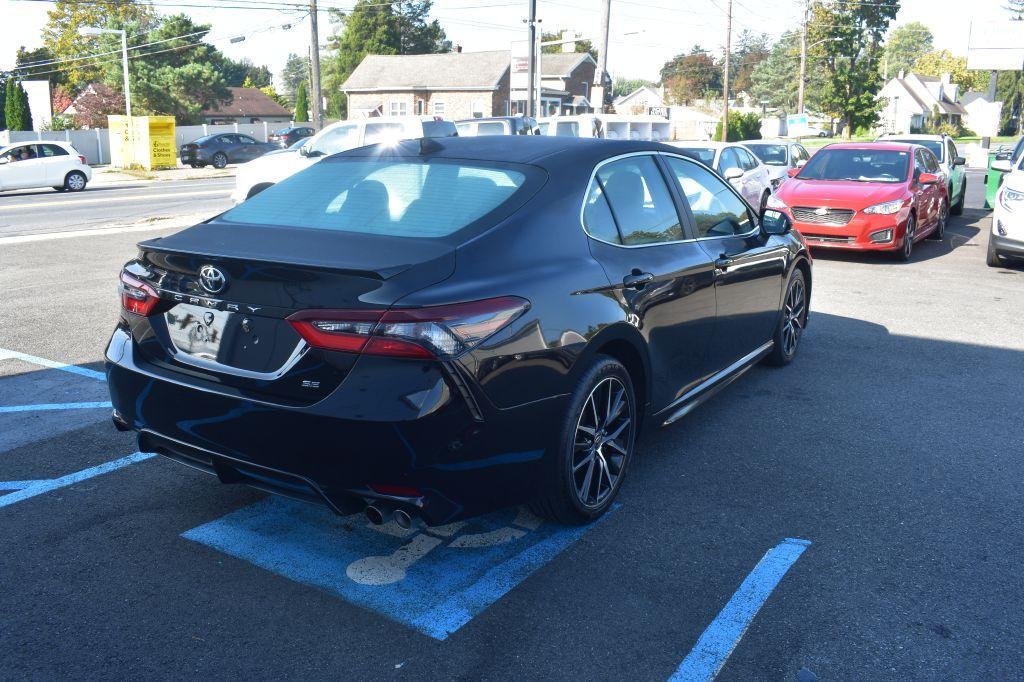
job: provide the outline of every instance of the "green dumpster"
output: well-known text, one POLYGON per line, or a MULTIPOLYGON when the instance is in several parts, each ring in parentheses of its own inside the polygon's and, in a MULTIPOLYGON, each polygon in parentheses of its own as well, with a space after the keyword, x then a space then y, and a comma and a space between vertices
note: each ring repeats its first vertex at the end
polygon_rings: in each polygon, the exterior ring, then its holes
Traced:
POLYGON ((985 209, 994 209, 996 193, 1003 181, 1005 174, 1010 171, 1011 166, 1009 161, 1004 159, 997 162, 995 152, 989 152, 988 167, 986 178, 985 209))

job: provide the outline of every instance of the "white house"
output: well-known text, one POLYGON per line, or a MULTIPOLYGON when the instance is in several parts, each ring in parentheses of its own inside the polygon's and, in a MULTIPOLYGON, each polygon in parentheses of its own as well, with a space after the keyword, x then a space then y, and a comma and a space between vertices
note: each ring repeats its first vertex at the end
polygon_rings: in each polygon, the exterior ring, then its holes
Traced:
POLYGON ((616 114, 647 114, 650 107, 665 107, 666 103, 661 93, 657 89, 647 86, 641 86, 633 91, 614 100, 613 104, 616 114))
POLYGON ((882 133, 906 134, 920 131, 930 116, 937 112, 946 122, 967 125, 965 118, 968 112, 960 102, 959 86, 951 82, 949 73, 945 73, 939 78, 901 71, 898 76, 885 84, 877 97, 886 101, 880 115, 879 128, 882 133))

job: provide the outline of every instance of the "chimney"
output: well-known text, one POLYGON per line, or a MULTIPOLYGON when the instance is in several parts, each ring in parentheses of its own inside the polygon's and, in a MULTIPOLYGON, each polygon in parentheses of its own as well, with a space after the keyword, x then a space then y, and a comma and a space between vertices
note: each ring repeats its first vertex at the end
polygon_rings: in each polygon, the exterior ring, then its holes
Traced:
POLYGON ((462 53, 463 48, 461 44, 455 44, 454 47, 454 52, 457 53, 462 53))
POLYGON ((948 72, 943 72, 940 77, 941 83, 945 86, 949 86, 951 83, 951 74, 948 72))
POLYGON ((901 80, 905 78, 905 70, 901 69, 898 74, 898 78, 901 80))

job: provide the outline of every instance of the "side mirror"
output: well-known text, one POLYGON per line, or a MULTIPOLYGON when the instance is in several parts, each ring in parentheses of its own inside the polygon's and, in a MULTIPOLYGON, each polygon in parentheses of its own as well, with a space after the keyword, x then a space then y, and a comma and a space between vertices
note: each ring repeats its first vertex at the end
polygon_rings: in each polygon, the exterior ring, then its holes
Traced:
POLYGON ((918 183, 922 185, 931 185, 935 184, 939 182, 939 177, 935 174, 926 172, 922 172, 918 177, 918 183))
POLYGON ((743 170, 737 167, 733 167, 726 170, 724 174, 724 178, 729 181, 737 179, 742 178, 744 174, 743 170))
POLYGON ((761 226, 765 233, 769 235, 784 235, 791 231, 793 226, 791 220, 788 215, 780 211, 766 209, 761 216, 761 226))
POLYGON ((802 166, 797 166, 799 167, 787 169, 787 173, 788 177, 793 178, 797 176, 800 172, 802 170, 802 166))
POLYGON ((954 166, 962 166, 966 164, 966 160, 964 156, 958 156, 954 158, 953 163, 954 166))
POLYGON ((301 145, 298 150, 300 155, 304 157, 309 156, 309 145, 301 145))

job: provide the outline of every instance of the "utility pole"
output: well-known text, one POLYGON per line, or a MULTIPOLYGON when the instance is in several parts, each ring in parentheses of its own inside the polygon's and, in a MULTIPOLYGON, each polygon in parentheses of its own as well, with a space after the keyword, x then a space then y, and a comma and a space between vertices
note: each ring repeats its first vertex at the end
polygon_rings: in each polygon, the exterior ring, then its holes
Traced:
POLYGON ((803 21, 801 27, 801 48, 799 74, 798 99, 797 113, 804 114, 807 49, 809 0, 805 0, 804 5, 803 21))
POLYGON ((727 142, 729 116, 729 91, 731 48, 732 0, 728 0, 727 7, 727 31, 725 49, 724 77, 723 88, 724 103, 723 112, 721 142, 727 142))
POLYGON ((604 112, 605 88, 607 68, 607 55, 609 43, 610 12, 611 0, 604 0, 602 7, 601 23, 599 43, 598 64, 595 74, 595 87, 591 90, 600 98, 595 107, 596 112, 604 112))
POLYGON ((312 99, 311 105, 312 126, 318 130, 322 128, 323 124, 321 83, 320 74, 317 4, 317 0, 310 0, 310 22, 311 32, 310 55, 310 74, 312 99))
POLYGON ((536 26, 536 0, 529 0, 528 37, 528 69, 527 100, 526 115, 529 117, 536 117, 536 92, 535 94, 537 61, 536 54, 537 49, 536 26))

